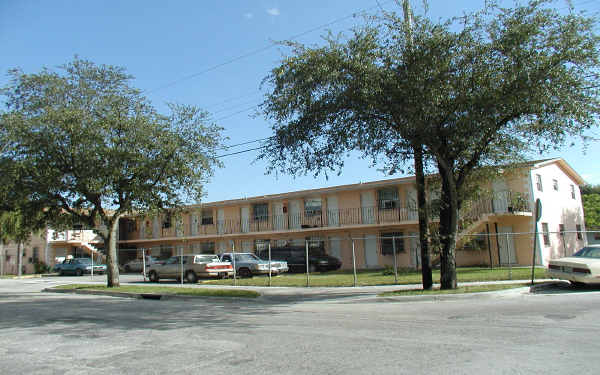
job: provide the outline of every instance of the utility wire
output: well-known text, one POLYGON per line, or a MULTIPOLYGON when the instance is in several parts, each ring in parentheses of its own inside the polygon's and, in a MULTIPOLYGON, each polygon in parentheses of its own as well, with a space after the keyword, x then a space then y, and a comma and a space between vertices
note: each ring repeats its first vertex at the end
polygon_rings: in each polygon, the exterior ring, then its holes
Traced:
MULTIPOLYGON (((224 66, 266 51, 279 44, 277 42, 273 42, 263 47, 256 49, 244 54, 237 56, 218 64, 209 67, 196 73, 191 74, 149 90, 142 91, 145 93, 149 93, 173 86, 185 81, 189 80, 217 69, 224 66)), ((295 39, 327 27, 354 17, 359 14, 363 14, 380 6, 379 4, 374 6, 366 8, 345 16, 333 20, 327 23, 323 24, 287 38, 289 40, 295 39)), ((382 4, 385 4, 389 3, 395 0, 390 0, 382 4)))

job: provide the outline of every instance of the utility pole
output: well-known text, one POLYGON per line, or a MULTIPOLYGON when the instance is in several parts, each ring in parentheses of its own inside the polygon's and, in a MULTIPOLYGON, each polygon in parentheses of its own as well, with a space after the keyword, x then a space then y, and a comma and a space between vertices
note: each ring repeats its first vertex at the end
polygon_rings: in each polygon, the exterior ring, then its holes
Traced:
MULTIPOLYGON (((431 289, 433 285, 430 254, 428 241, 429 239, 429 221, 425 191, 424 161, 423 160, 423 144, 416 142, 412 143, 414 163, 417 195, 417 202, 419 229, 419 240, 421 248, 421 262, 422 280, 423 290, 431 289)), ((409 0, 402 0, 402 6, 404 15, 405 31, 409 49, 413 47, 413 37, 412 33, 413 27, 413 16, 409 0)))

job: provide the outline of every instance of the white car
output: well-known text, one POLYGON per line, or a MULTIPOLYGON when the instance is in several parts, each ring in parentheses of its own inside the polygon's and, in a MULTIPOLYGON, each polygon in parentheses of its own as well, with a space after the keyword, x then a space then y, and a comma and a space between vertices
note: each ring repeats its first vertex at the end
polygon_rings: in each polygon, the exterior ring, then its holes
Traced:
POLYGON ((547 273, 549 277, 560 279, 567 280, 576 285, 587 284, 600 284, 600 245, 592 245, 583 248, 572 255, 572 256, 549 261, 547 273))

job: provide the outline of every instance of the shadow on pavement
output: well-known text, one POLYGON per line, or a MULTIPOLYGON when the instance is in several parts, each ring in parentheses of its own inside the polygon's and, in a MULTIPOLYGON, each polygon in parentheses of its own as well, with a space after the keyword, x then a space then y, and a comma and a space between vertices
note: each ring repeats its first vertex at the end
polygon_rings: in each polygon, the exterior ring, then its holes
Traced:
POLYGON ((577 293, 596 292, 600 292, 600 285, 574 285, 568 282, 564 281, 555 281, 534 286, 530 291, 533 294, 539 295, 550 294, 564 294, 577 293))

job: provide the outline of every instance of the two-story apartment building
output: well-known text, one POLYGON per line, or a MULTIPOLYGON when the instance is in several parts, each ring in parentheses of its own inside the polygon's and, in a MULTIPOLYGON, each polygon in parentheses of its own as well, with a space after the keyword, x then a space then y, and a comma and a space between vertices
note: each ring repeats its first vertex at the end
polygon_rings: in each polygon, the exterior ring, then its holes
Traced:
MULTIPOLYGON (((420 260, 418 241, 415 177, 401 178, 207 203, 186 207, 182 215, 165 214, 153 217, 130 217, 121 220, 119 246, 123 249, 121 258, 141 256, 141 252, 136 253, 133 249, 142 249, 158 257, 166 257, 181 251, 199 253, 219 253, 230 251, 256 252, 271 246, 305 246, 307 240, 311 251, 323 251, 342 260, 344 268, 352 268, 353 256, 358 268, 378 268, 393 264, 394 247, 397 255, 396 263, 402 267, 418 267, 420 260)), ((570 254, 585 243, 585 237, 578 231, 583 231, 583 212, 579 189, 584 180, 562 159, 548 159, 524 164, 494 180, 483 183, 490 193, 470 202, 464 210, 457 259, 458 265, 510 264, 531 265, 535 226, 533 210, 535 199, 541 198, 543 206, 543 213, 538 228, 538 262, 546 264, 549 259, 570 254)))

